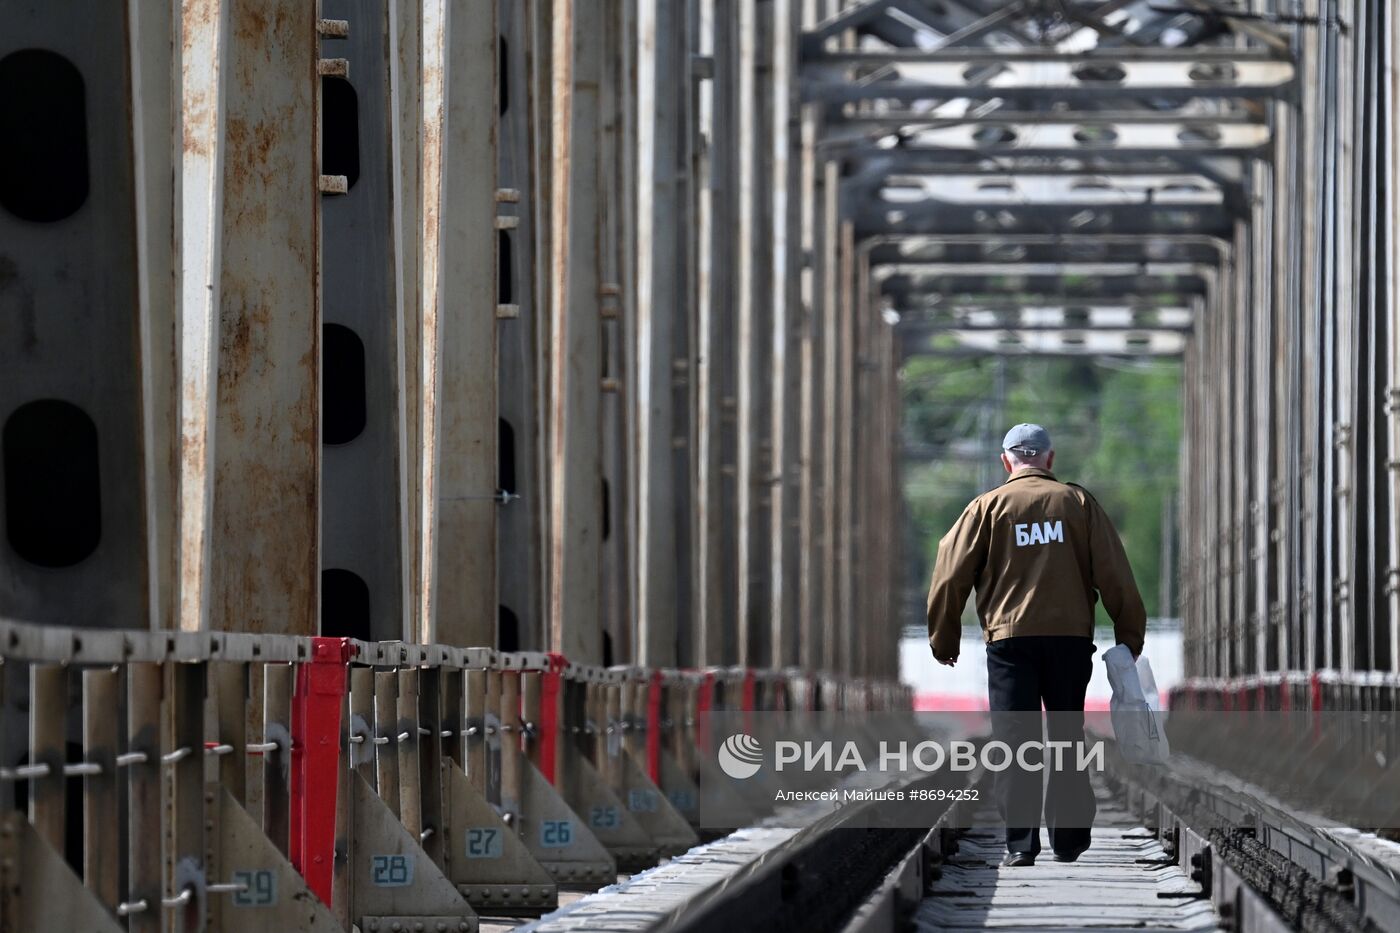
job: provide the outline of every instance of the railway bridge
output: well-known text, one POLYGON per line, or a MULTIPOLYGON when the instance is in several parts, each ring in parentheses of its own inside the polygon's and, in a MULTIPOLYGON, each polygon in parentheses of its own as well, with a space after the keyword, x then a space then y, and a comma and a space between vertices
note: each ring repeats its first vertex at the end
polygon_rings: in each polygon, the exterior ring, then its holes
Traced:
MULTIPOLYGON (((1395 114, 1400 23, 1384 0, 0 0, 0 933, 538 930, 1400 929, 1400 371, 1395 114), (1103 737, 1095 846, 1080 863, 999 870, 982 719, 920 702, 911 683, 933 665, 922 648, 901 665, 901 633, 918 624, 919 540, 905 494, 910 464, 953 457, 906 418, 910 366, 931 360, 995 362, 998 384, 1047 359, 1180 372, 1180 444, 1171 443, 1160 615, 1180 618, 1181 676, 1166 690, 1171 758, 1148 766, 1103 737), (765 756, 773 727, 809 742, 839 735, 859 757, 884 741, 956 740, 981 753, 967 771, 856 773, 781 785, 765 756), (897 794, 924 807, 903 820, 880 804, 897 794)), ((1007 426, 978 420, 984 398, 943 397, 980 451, 1007 426)))

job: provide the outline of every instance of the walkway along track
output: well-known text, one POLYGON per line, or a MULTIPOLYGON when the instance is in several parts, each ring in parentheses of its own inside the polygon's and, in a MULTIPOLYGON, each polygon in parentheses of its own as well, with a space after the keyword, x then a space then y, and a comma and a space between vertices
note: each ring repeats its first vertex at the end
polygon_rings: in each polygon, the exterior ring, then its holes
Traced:
POLYGON ((1220 928, 1220 918, 1209 903, 1196 896, 1198 889, 1183 869, 1170 859, 1160 841, 1145 830, 1123 807, 1120 799, 1102 786, 1092 848, 1073 864, 1054 863, 1047 850, 1032 867, 1000 868, 998 864, 1005 850, 1000 822, 993 806, 986 804, 972 812, 973 829, 958 836, 955 850, 947 855, 913 918, 916 931, 963 931, 993 927, 999 930, 1078 930, 1213 931, 1220 928))

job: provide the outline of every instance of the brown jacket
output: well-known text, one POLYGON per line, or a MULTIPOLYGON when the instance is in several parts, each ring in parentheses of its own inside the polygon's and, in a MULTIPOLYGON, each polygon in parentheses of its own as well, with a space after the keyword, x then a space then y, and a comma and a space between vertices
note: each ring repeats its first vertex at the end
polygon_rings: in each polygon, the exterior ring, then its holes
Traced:
POLYGON ((1095 599, 1100 598, 1114 623, 1116 640, 1139 654, 1147 625, 1144 606, 1119 536, 1100 504, 1082 488, 1060 482, 1047 470, 1029 468, 1018 471, 1000 487, 975 499, 939 544, 927 609, 929 638, 933 653, 939 661, 958 658, 962 612, 971 591, 976 588, 978 614, 988 642, 1021 635, 1093 635, 1095 599))

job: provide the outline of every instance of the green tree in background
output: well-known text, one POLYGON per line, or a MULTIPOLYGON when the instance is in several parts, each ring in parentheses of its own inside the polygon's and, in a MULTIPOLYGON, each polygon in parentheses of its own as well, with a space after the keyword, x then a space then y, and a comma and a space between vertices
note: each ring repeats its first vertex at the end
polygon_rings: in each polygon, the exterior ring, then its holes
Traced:
MULTIPOLYGON (((910 602, 922 604, 938 543, 971 498, 1001 483, 1005 474, 997 459, 1003 434, 1013 424, 1026 421, 1044 424, 1056 444, 1056 477, 1086 486, 1105 508, 1120 532, 1150 616, 1162 612, 1164 521, 1177 496, 1181 411, 1181 368, 1175 360, 924 356, 910 359, 901 372, 905 444, 904 489, 910 517, 910 602)), ((1099 607, 1100 624, 1109 622, 1099 607)), ((1175 570, 1174 553, 1166 565, 1175 570)))

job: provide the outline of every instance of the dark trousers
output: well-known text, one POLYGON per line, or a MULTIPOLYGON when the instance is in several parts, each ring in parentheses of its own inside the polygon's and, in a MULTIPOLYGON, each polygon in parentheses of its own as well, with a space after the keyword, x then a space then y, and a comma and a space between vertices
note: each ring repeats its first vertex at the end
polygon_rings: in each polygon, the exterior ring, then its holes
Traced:
MULTIPOLYGON (((1024 742, 1042 742, 1041 705, 1048 713, 1046 733, 1051 741, 1083 742, 1083 704, 1092 669, 1094 646, 1091 638, 1068 636, 1017 636, 993 642, 987 645, 989 700, 993 723, 993 737, 1017 750, 1024 742), (1018 712, 1022 715, 996 715, 1018 712)), ((1087 848, 1096 807, 1088 771, 1076 769, 1077 745, 1063 753, 1064 767, 1054 768, 1053 756, 1045 754, 1044 771, 1011 767, 995 773, 993 794, 1005 825, 1008 851, 1036 854, 1040 851, 1041 801, 1053 851, 1070 854, 1087 848)), ((1028 764, 1042 761, 1040 755, 1027 755, 1028 764)))

